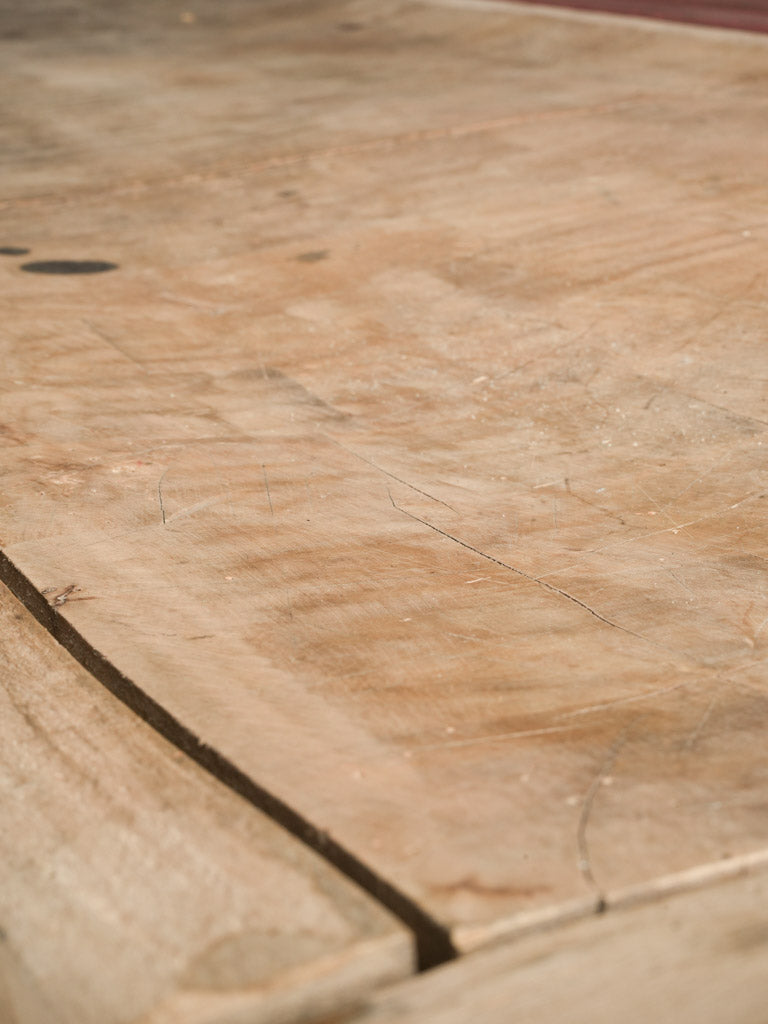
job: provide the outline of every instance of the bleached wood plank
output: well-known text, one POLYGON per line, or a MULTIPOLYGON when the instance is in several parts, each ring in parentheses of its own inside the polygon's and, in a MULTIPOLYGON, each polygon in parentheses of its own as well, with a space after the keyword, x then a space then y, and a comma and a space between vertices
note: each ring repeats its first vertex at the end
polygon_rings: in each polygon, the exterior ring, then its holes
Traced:
POLYGON ((309 1021, 352 1004, 366 989, 409 973, 412 941, 406 930, 331 867, 180 754, 91 679, 5 589, 0 589, 0 850, 0 1019, 6 1024, 190 1024, 309 1021))
POLYGON ((16 48, 19 87, 5 96, 20 124, 4 214, 8 241, 32 248, 28 259, 112 259, 120 269, 91 278, 22 273, 19 259, 4 256, 5 323, 1 412, 7 442, 0 535, 9 557, 88 642, 186 726, 443 924, 464 950, 694 871, 764 849, 768 834, 763 805, 766 690, 765 471, 764 218, 766 41, 528 14, 379 1, 253 5, 226 0, 186 24, 152 4, 120 5, 120 26, 68 28, 67 47, 22 13, 30 37, 16 48), (31 139, 42 136, 57 159, 41 165, 31 139))

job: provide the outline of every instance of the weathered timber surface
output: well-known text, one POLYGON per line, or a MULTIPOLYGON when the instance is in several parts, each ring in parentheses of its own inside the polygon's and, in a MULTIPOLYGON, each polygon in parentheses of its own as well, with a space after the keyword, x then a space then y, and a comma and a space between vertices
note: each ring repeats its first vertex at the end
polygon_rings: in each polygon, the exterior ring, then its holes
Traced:
POLYGON ((1 257, 4 316, 0 410, 4 443, 0 538, 9 558, 98 651, 195 734, 449 928, 465 950, 533 924, 677 884, 760 856, 768 844, 765 810, 768 610, 765 578, 768 422, 765 343, 768 48, 765 39, 485 8, 360 0, 253 5, 227 0, 186 12, 152 4, 82 5, 78 22, 16 9, 3 60, 15 75, 2 95, 11 129, 2 243, 32 252, 1 257), (118 269, 95 275, 26 273, 22 263, 70 259, 113 261, 118 269))
POLYGON ((370 988, 406 975, 411 967, 411 937, 386 912, 304 846, 189 761, 115 699, 64 651, 3 586, 0 596, 0 1016, 4 1024, 221 1024, 310 1021, 349 1006, 370 988))
POLYGON ((627 909, 560 927, 554 931, 526 937, 499 948, 469 955, 460 961, 377 994, 365 1011, 344 1019, 355 1024, 461 1024, 480 1019, 486 1024, 506 1024, 511 1020, 532 1024, 613 1024, 618 1018, 630 1024, 673 1024, 684 1019, 705 1024, 763 1024, 768 990, 768 882, 764 873, 752 878, 731 880, 698 892, 673 896, 663 903, 627 909))

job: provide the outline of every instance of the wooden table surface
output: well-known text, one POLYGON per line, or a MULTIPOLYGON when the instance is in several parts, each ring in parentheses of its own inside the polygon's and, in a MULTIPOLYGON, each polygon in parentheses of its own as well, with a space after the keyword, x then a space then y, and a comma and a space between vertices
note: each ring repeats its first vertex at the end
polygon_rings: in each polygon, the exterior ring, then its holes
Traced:
POLYGON ((2 16, 4 159, 0 276, 4 303, 0 392, 2 578, 93 675, 231 789, 290 829, 411 928, 425 965, 513 938, 525 932, 758 869, 768 861, 766 509, 768 502, 765 324, 768 40, 760 36, 547 12, 495 3, 346 0, 160 5, 134 0, 117 8, 84 1, 7 7, 2 16))

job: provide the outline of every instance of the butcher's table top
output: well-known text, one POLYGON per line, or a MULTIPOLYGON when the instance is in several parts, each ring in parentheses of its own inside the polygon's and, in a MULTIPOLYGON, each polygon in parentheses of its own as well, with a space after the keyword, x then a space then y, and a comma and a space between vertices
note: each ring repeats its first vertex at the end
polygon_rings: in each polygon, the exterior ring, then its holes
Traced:
POLYGON ((286 1024, 315 1020, 475 1022, 627 1019, 625 1002, 645 1021, 701 1001, 692 1019, 764 1022, 768 995, 768 525, 768 36, 470 0, 152 0, 7 3, 0 10, 2 160, 0 386, 0 738, 0 1018, 16 1024, 286 1024))

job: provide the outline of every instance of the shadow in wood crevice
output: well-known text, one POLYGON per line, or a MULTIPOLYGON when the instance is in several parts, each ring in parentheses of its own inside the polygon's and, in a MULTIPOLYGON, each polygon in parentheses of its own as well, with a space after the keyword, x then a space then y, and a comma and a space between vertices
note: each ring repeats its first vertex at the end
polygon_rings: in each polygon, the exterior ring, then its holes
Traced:
POLYGON ((397 889, 335 840, 253 780, 215 750, 205 745, 187 728, 89 644, 56 607, 52 606, 5 554, 0 550, 0 583, 5 584, 55 640, 71 654, 83 668, 160 734, 204 769, 311 848, 394 914, 414 934, 418 958, 418 970, 424 971, 456 958, 457 954, 448 930, 409 897, 397 889))

